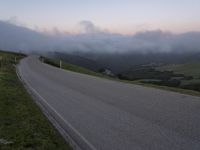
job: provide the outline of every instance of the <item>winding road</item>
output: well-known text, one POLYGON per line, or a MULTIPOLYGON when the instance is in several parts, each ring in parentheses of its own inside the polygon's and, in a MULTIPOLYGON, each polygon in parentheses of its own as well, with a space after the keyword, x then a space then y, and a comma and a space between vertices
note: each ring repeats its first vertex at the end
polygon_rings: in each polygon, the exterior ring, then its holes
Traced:
POLYGON ((130 84, 123 83, 86 75, 64 70, 42 63, 34 56, 29 56, 21 61, 17 68, 20 76, 33 93, 37 95, 39 100, 50 112, 50 113, 63 128, 79 146, 82 150, 200 150, 200 97, 191 96, 167 91, 130 84))

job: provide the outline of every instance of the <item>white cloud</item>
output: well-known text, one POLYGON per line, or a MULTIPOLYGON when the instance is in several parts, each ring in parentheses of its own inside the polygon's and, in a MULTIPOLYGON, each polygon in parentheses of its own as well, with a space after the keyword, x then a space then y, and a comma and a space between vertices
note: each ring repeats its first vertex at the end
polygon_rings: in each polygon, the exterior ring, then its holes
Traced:
MULTIPOLYGON (((14 50, 16 49, 30 51, 34 50, 39 51, 51 51, 55 50, 62 51, 79 51, 106 52, 110 52, 108 53, 117 52, 123 53, 126 52, 138 52, 142 53, 155 52, 167 52, 176 51, 180 52, 193 51, 200 51, 200 32, 193 32, 182 34, 173 34, 168 32, 164 32, 160 30, 141 32, 134 35, 124 35, 111 33, 107 31, 103 30, 96 26, 90 21, 83 21, 80 23, 83 27, 85 32, 81 34, 71 35, 73 34, 60 34, 60 31, 55 27, 53 35, 48 35, 44 33, 37 32, 24 27, 21 27, 10 24, 10 21, 0 21, 0 48, 5 49, 9 49, 14 50)), ((17 22, 15 17, 11 21, 17 22)))

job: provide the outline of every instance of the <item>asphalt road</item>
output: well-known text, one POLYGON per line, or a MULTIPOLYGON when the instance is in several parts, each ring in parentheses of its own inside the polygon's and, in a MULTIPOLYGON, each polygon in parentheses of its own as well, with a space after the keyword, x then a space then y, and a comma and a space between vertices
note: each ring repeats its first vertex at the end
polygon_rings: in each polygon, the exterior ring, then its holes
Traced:
POLYGON ((84 149, 107 150, 200 150, 200 98, 182 94, 134 85, 117 82, 68 71, 53 67, 42 63, 34 57, 30 57, 23 59, 18 67, 19 74, 31 89, 38 94, 42 102, 53 111, 52 115, 55 115, 58 120, 72 136, 77 143, 84 149))

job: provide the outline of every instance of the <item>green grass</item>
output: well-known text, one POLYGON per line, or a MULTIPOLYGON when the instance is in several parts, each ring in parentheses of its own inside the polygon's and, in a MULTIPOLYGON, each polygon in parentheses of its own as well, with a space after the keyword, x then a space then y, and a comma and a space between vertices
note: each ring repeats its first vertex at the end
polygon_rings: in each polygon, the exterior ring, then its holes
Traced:
POLYGON ((178 64, 174 64, 162 66, 157 68, 158 70, 163 71, 172 71, 179 74, 183 74, 187 76, 192 76, 197 79, 199 79, 200 77, 200 62, 191 62, 193 63, 178 64))
MULTIPOLYGON (((82 67, 75 65, 64 62, 62 62, 62 69, 69 70, 75 72, 81 73, 94 76, 106 78, 112 78, 108 76, 97 72, 92 71, 83 67, 82 67)), ((60 61, 58 60, 51 59, 44 57, 40 57, 43 58, 44 63, 46 63, 52 65, 56 67, 60 67, 60 61)))
POLYGON ((8 53, 0 51, 0 56, 3 56, 3 60, 2 65, 0 69, 0 140, 3 139, 12 142, 12 143, 6 145, 4 144, 0 144, 0 149, 3 150, 67 150, 71 148, 69 146, 51 124, 38 107, 27 92, 22 84, 18 79, 15 69, 13 65, 13 58, 18 56, 18 60, 25 56, 18 54, 12 53, 8 53))
POLYGON ((194 79, 192 80, 182 80, 182 84, 184 85, 191 84, 198 84, 196 83, 200 84, 200 79, 194 79))
MULTIPOLYGON (((79 66, 66 63, 63 63, 63 69, 64 69, 72 71, 77 72, 94 76, 115 81, 121 82, 129 84, 135 84, 147 87, 155 88, 165 90, 187 94, 195 96, 200 96, 200 92, 191 90, 184 89, 172 87, 165 86, 161 86, 153 84, 141 83, 141 80, 130 81, 126 80, 121 80, 117 78, 115 78, 98 73, 92 71, 79 66)), ((60 61, 51 59, 43 57, 42 56, 44 63, 45 63, 58 67, 59 67, 59 62, 60 61)))
MULTIPOLYGON (((200 61, 194 61, 194 62, 182 64, 174 64, 161 66, 156 68, 157 70, 164 71, 172 71, 177 74, 183 74, 185 76, 190 76, 194 78, 188 79, 190 80, 186 79, 180 79, 181 83, 180 86, 184 88, 188 88, 189 87, 191 89, 197 89, 198 85, 199 87, 200 81, 200 61)), ((200 94, 198 94, 199 92, 198 91, 197 95, 199 96, 200 94)))

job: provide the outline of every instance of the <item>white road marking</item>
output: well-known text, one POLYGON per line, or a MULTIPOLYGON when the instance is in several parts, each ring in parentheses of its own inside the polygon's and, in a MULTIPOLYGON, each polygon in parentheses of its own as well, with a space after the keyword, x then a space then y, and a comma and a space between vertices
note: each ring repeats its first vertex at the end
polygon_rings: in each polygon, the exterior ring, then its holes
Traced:
MULTIPOLYGON (((44 98, 32 87, 28 81, 26 81, 26 83, 31 90, 38 96, 39 96, 40 99, 47 104, 50 108, 51 109, 55 112, 57 116, 61 118, 67 126, 73 130, 73 132, 74 132, 88 145, 91 150, 97 150, 87 139, 80 134, 81 133, 77 131, 79 130, 77 130, 67 121, 50 105, 45 99, 46 98, 44 98)), ((18 71, 17 70, 17 74, 23 78, 24 81, 23 75, 21 74, 19 75, 18 71)))

